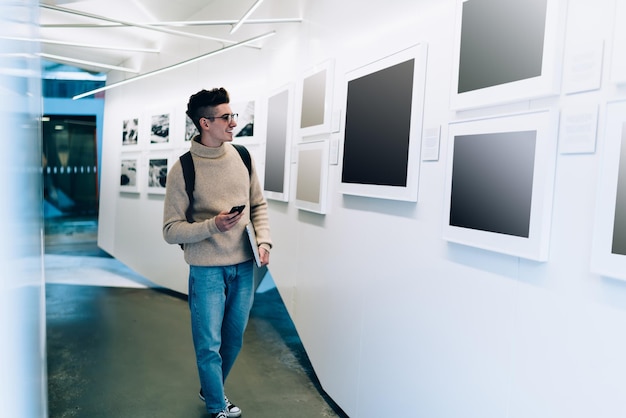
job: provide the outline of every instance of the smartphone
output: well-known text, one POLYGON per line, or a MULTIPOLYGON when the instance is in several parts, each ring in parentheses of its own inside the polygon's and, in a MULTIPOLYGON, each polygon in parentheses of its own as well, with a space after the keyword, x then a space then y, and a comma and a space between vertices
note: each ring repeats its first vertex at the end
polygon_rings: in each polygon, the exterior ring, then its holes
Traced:
POLYGON ((230 211, 229 213, 238 213, 242 212, 245 207, 245 205, 241 205, 237 206, 233 206, 230 211))

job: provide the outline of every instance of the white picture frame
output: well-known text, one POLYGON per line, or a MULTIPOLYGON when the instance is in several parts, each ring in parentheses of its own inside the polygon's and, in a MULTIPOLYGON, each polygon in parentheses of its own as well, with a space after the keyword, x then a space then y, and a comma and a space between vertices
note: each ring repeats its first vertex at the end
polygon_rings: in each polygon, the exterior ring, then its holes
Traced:
POLYGON ((339 189, 343 194, 385 199, 416 202, 418 193, 426 68, 427 44, 418 44, 346 73, 346 99, 345 116, 342 121, 343 143, 341 162, 341 181, 339 189), (380 103, 375 107, 372 103, 380 103))
POLYGON ((455 21, 454 58, 450 106, 454 111, 496 105, 545 96, 555 95, 559 93, 564 48, 566 0, 545 0, 546 10, 533 6, 536 2, 522 2, 515 0, 458 0, 455 21), (516 12, 516 7, 525 8, 523 13, 516 12), (523 20, 517 16, 526 16, 528 20, 523 20), (499 30, 506 28, 505 33, 499 30))
POLYGON ((174 140, 176 133, 176 116, 172 110, 172 106, 164 106, 151 109, 147 112, 145 127, 145 133, 149 149, 153 150, 166 149, 175 146, 176 141, 174 140))
POLYGON ((238 114, 237 126, 234 128, 233 135, 233 142, 248 146, 259 142, 259 131, 260 127, 258 122, 259 114, 259 100, 245 100, 231 103, 230 104, 232 112, 238 114))
POLYGON ((292 144, 294 89, 293 84, 288 84, 277 89, 268 95, 267 104, 267 118, 264 174, 263 179, 264 195, 267 199, 285 202, 289 202, 291 151, 292 144))
POLYGON ((557 148, 558 122, 558 112, 551 110, 539 110, 532 112, 452 122, 448 128, 448 161, 446 172, 443 236, 447 241, 537 261, 547 261, 549 256, 549 243, 557 148))
POLYGON ((199 132, 197 128, 189 116, 187 116, 186 112, 183 112, 184 123, 185 125, 184 132, 184 136, 183 138, 185 143, 189 143, 195 136, 199 135, 199 132))
POLYGON ((322 134, 326 134, 331 131, 332 109, 332 102, 334 79, 334 60, 328 60, 315 66, 304 73, 301 82, 299 83, 296 101, 298 108, 297 112, 298 116, 298 126, 300 137, 304 138, 322 134))
POLYGON ((326 214, 327 208, 327 204, 329 165, 329 139, 299 143, 297 147, 297 176, 295 198, 295 205, 298 209, 321 214, 326 214))
POLYGON ((626 230, 626 183, 626 100, 608 103, 606 109, 606 123, 601 150, 601 168, 598 185, 593 233, 591 257, 591 268, 592 272, 617 279, 626 280, 626 230))
POLYGON ((129 153, 122 153, 120 158, 119 187, 119 192, 130 193, 140 193, 141 169, 142 160, 140 152, 133 152, 129 153))
POLYGON ((166 183, 167 175, 172 166, 175 159, 172 151, 158 151, 156 152, 150 152, 145 160, 144 180, 147 192, 150 194, 164 195, 166 192, 166 183))
POLYGON ((139 141, 141 137, 140 125, 139 124, 141 119, 137 116, 122 119, 122 147, 125 151, 135 149, 139 147, 139 141))

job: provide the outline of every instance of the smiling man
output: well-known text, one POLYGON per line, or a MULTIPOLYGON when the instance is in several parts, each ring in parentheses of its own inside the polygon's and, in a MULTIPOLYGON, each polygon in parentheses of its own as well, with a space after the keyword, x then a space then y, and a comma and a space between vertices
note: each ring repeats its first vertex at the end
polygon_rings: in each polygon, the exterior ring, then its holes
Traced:
POLYGON ((254 297, 253 252, 245 232, 246 225, 251 222, 256 232, 259 253, 262 265, 269 264, 269 251, 272 247, 266 201, 259 183, 254 162, 251 162, 249 171, 242 157, 232 144, 234 128, 237 124, 237 114, 232 114, 228 92, 223 88, 203 90, 191 96, 187 108, 187 114, 200 132, 191 142, 191 154, 196 173, 191 202, 187 192, 181 162, 177 161, 168 174, 164 207, 163 231, 164 239, 171 244, 182 244, 185 260, 190 266, 188 295, 193 339, 201 387, 199 394, 212 418, 239 417, 242 411, 230 402, 224 392, 224 383, 243 345, 243 336, 254 297))

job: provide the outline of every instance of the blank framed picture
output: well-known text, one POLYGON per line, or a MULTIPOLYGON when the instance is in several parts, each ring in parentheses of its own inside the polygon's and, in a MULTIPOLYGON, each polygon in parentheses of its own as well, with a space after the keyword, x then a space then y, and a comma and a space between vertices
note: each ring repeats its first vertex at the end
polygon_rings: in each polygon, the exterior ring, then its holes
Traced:
POLYGON ((499 104, 559 93, 565 29, 565 0, 457 0, 454 66, 451 107, 456 110, 499 104))
POLYGON ((602 152, 601 169, 598 187, 592 248, 591 267, 593 272, 610 277, 626 280, 626 101, 620 101, 607 104, 605 137, 602 152))
POLYGON ((289 85, 279 89, 269 96, 267 106, 267 126, 264 183, 264 196, 269 199, 287 202, 289 198, 290 150, 293 114, 292 110, 293 100, 293 86, 289 85))
POLYGON ((327 133, 330 132, 331 124, 332 98, 333 76, 334 63, 331 59, 317 66, 316 66, 305 73, 299 89, 300 119, 300 135, 303 137, 327 133))
POLYGON ((446 192, 444 238, 449 241, 543 262, 548 259, 554 177, 556 162, 558 119, 556 112, 547 110, 499 117, 454 122, 449 125, 448 152, 450 158, 446 171, 446 192))
POLYGON ((346 75, 347 83, 342 166, 340 191, 345 194, 404 201, 417 201, 422 125, 427 46, 419 44, 352 71, 346 75))
POLYGON ((297 173, 297 184, 296 189, 295 204, 297 208, 308 211, 322 214, 326 214, 329 161, 329 140, 320 140, 301 143, 297 145, 297 162, 298 166, 297 173))

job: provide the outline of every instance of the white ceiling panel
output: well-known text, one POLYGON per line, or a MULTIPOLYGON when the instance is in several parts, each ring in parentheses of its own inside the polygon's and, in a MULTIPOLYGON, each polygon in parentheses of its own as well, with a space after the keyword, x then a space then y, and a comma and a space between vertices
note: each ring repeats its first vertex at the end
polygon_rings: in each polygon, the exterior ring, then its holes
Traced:
POLYGON ((160 45, 175 38, 206 42, 207 52, 255 37, 271 31, 278 32, 287 25, 298 25, 301 21, 301 3, 305 0, 263 0, 240 29, 231 35, 230 30, 256 2, 256 0, 185 0, 176 2, 169 0, 48 0, 40 2, 40 29, 41 51, 45 60, 74 65, 87 71, 100 72, 118 71, 104 66, 124 67, 141 72, 142 68, 132 68, 131 65, 141 65, 147 55, 158 54, 160 45))

